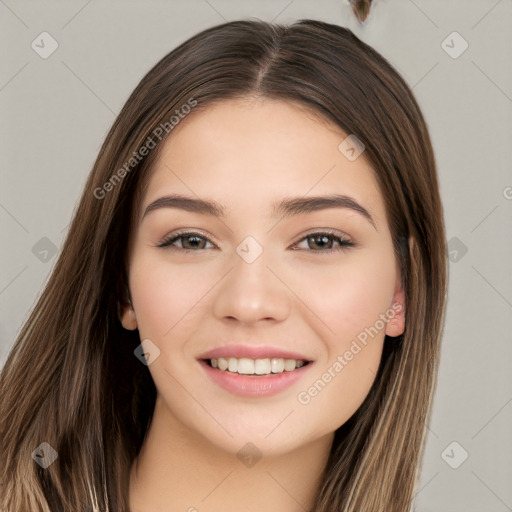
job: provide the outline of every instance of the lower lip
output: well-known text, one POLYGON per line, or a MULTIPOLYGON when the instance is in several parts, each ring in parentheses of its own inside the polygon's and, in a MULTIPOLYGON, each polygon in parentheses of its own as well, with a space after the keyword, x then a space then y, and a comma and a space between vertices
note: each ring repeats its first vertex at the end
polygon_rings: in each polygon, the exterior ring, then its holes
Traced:
POLYGON ((245 397, 266 397, 273 396, 281 392, 290 387, 300 379, 309 369, 312 363, 306 365, 291 371, 287 371, 277 374, 273 374, 253 376, 242 375, 227 371, 220 370, 212 367, 202 359, 200 362, 206 373, 217 385, 235 395, 245 397))

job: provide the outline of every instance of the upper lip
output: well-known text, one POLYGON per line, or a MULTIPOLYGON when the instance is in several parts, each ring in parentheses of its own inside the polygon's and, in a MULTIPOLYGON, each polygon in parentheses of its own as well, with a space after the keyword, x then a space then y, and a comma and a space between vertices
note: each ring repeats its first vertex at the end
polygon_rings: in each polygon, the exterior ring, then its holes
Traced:
POLYGON ((291 359, 307 361, 311 361, 311 359, 297 352, 290 351, 277 347, 263 345, 253 346, 238 344, 228 344, 213 349, 206 352, 199 356, 199 359, 216 359, 220 357, 227 358, 231 357, 238 358, 260 359, 269 358, 276 358, 291 359))

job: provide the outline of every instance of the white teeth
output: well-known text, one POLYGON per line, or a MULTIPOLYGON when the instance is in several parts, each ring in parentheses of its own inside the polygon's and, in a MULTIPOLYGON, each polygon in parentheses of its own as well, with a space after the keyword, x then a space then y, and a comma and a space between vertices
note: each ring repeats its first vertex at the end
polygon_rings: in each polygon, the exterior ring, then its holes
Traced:
POLYGON ((296 361, 291 359, 285 359, 284 362, 284 370, 287 371, 292 371, 295 369, 296 365, 296 361))
POLYGON ((236 363, 236 358, 230 358, 230 365, 229 370, 232 371, 238 371, 238 373, 243 374, 254 374, 255 372, 255 361, 251 359, 245 358, 240 358, 238 361, 238 365, 237 370, 233 370, 231 367, 231 362, 233 359, 236 363))
POLYGON ((282 373, 285 371, 292 371, 305 365, 305 361, 292 359, 274 358, 253 359, 247 358, 235 358, 233 357, 225 358, 220 357, 215 359, 210 359, 211 367, 224 371, 228 370, 233 373, 237 373, 245 375, 267 375, 273 373, 282 373))
POLYGON ((255 368, 255 372, 257 375, 270 374, 271 372, 271 366, 270 359, 257 359, 254 366, 255 368))
POLYGON ((237 372, 238 368, 238 361, 236 358, 232 357, 228 359, 228 370, 231 372, 237 372))
POLYGON ((284 370, 284 359, 280 358, 272 358, 271 363, 271 369, 272 373, 282 373, 284 370))

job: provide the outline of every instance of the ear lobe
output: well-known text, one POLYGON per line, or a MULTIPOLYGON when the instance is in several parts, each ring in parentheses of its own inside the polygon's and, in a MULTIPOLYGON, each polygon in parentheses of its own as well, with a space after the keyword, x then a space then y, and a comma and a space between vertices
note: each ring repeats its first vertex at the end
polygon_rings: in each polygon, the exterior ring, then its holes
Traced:
POLYGON ((129 304, 123 306, 119 305, 119 318, 124 328, 128 330, 133 330, 137 329, 137 322, 135 313, 132 306, 129 304))

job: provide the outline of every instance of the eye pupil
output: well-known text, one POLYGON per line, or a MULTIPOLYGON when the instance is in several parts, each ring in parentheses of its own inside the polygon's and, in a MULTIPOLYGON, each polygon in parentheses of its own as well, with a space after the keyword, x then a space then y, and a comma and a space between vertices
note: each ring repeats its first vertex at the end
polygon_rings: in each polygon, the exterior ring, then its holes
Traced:
POLYGON ((325 235, 319 234, 321 235, 313 235, 309 238, 311 238, 314 240, 314 244, 319 245, 323 248, 326 246, 324 245, 330 241, 332 245, 332 240, 330 236, 329 235, 325 235))
MULTIPOLYGON (((202 239, 204 243, 204 239, 195 235, 190 235, 186 236, 186 235, 181 237, 183 242, 183 240, 189 241, 190 240, 195 240, 195 242, 198 242, 199 240, 199 246, 201 245, 201 241, 202 239)), ((197 248, 198 246, 198 244, 196 243, 192 243, 192 248, 197 248)), ((204 247, 200 247, 198 248, 202 248, 204 247)))

